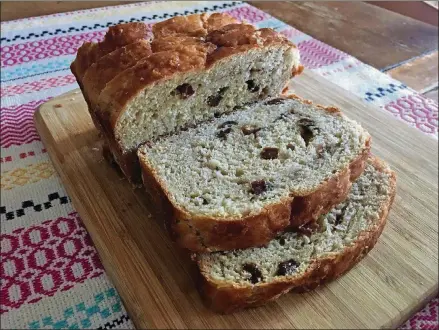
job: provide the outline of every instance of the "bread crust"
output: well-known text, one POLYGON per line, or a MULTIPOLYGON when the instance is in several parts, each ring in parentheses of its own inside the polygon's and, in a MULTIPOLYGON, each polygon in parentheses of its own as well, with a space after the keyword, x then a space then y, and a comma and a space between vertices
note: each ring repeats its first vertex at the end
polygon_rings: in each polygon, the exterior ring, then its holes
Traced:
MULTIPOLYGON (((226 219, 209 216, 197 216, 189 213, 178 205, 173 204, 170 194, 161 182, 160 177, 150 165, 140 148, 138 152, 142 173, 142 177, 146 190, 154 186, 155 205, 160 205, 161 213, 165 214, 166 227, 174 241, 180 246, 194 252, 205 252, 222 251, 260 246, 267 244, 280 232, 288 228, 294 229, 316 220, 319 216, 328 212, 336 205, 346 199, 352 184, 363 172, 370 153, 370 137, 367 133, 364 149, 351 162, 347 167, 339 171, 322 183, 312 191, 304 192, 300 195, 291 195, 277 203, 269 205, 256 214, 251 214, 243 217, 226 219)), ((323 110, 338 116, 342 113, 336 108, 319 106, 323 110)), ((284 98, 297 99, 303 103, 312 104, 312 101, 304 100, 295 95, 290 95, 284 98)))
POLYGON ((126 46, 119 48, 100 58, 87 69, 83 77, 82 83, 84 88, 83 93, 90 103, 92 108, 95 109, 101 91, 105 88, 106 84, 114 78, 118 74, 138 63, 142 59, 148 57, 152 53, 150 44, 147 40, 141 39, 126 46))
POLYGON ((118 74, 128 68, 135 65, 141 59, 147 57, 151 54, 151 50, 150 43, 144 39, 140 39, 126 46, 119 48, 100 58, 87 69, 83 77, 81 86, 82 92, 87 103, 90 115, 95 125, 102 134, 109 150, 113 150, 114 156, 119 158, 117 162, 121 164, 121 169, 124 174, 130 175, 137 174, 129 180, 133 182, 139 175, 139 166, 135 167, 137 163, 137 156, 133 159, 132 155, 123 155, 116 144, 113 141, 113 134, 104 129, 101 122, 95 113, 97 105, 97 101, 100 93, 107 83, 118 74), (134 164, 129 163, 130 161, 134 164))
POLYGON ((106 34, 103 41, 96 43, 85 42, 78 50, 77 55, 70 67, 73 74, 74 74, 80 85, 82 84, 82 79, 88 68, 100 58, 108 54, 117 49, 147 37, 147 26, 143 23, 133 22, 129 23, 121 24, 109 27, 109 29, 106 34))
POLYGON ((196 14, 185 16, 179 16, 154 24, 152 29, 155 38, 160 38, 174 36, 181 36, 181 35, 193 37, 205 37, 210 32, 229 24, 239 23, 240 22, 228 14, 218 13, 208 14, 202 13, 204 14, 196 14))
POLYGON ((201 274, 200 290, 207 305, 216 312, 225 313, 230 313, 244 308, 257 306, 273 300, 281 295, 290 291, 297 292, 303 292, 311 290, 323 284, 334 280, 348 271, 367 255, 367 254, 375 245, 385 226, 388 213, 393 202, 396 190, 396 176, 394 172, 388 169, 386 165, 379 159, 372 157, 372 163, 377 169, 390 175, 390 189, 389 198, 383 202, 380 208, 379 220, 371 227, 361 232, 353 245, 346 247, 341 251, 312 261, 308 269, 302 276, 295 278, 282 277, 277 281, 252 285, 247 285, 227 284, 215 280, 209 277, 207 270, 207 265, 203 265, 198 259, 197 261, 201 274))

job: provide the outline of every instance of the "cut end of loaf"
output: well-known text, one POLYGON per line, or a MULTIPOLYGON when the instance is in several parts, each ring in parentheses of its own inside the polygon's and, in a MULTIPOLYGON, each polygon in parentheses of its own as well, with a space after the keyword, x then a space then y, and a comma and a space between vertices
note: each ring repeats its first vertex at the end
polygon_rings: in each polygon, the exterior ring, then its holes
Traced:
MULTIPOLYGON (((124 148, 128 150, 136 147, 143 142, 174 133, 238 109, 244 105, 278 95, 281 91, 290 77, 292 68, 298 54, 296 50, 284 45, 275 45, 267 48, 257 48, 220 60, 208 68, 202 70, 196 69, 189 72, 174 76, 160 83, 152 84, 127 103, 125 111, 118 119, 115 129, 116 137, 124 148), (173 115, 168 115, 171 108, 173 115)), ((135 66, 132 70, 132 75, 139 75, 135 66)))
POLYGON ((172 203, 178 208, 191 216, 205 216, 220 219, 237 219, 260 213, 263 208, 289 200, 296 196, 305 196, 313 192, 324 182, 349 166, 351 162, 369 148, 369 135, 359 125, 343 116, 338 112, 328 111, 294 98, 277 98, 253 105, 176 135, 170 136, 140 148, 139 155, 144 167, 149 168, 163 187, 172 203))

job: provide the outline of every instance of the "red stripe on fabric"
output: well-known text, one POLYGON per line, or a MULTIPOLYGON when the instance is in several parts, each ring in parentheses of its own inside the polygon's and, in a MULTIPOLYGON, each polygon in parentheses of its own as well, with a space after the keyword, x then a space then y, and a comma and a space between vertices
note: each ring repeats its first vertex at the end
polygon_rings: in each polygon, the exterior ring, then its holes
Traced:
POLYGON ((79 47, 86 41, 101 41, 106 31, 105 29, 101 31, 96 31, 71 35, 58 36, 47 39, 10 45, 1 47, 1 67, 7 67, 30 62, 43 59, 66 55, 75 55, 79 47))
MULTIPOLYGON (((19 154, 18 158, 23 159, 46 153, 47 152, 44 148, 40 151, 34 151, 24 152, 19 154)), ((5 156, 7 157, 2 157, 0 158, 0 162, 3 163, 15 161, 19 160, 15 157, 11 156, 5 156)))
POLYGON ((60 76, 48 78, 44 78, 40 80, 29 82, 19 85, 14 85, 2 88, 0 93, 1 97, 4 97, 18 95, 26 93, 38 92, 39 91, 51 88, 64 86, 76 83, 76 78, 72 75, 68 75, 66 76, 60 76))
POLYGON ((319 74, 325 77, 331 76, 331 75, 340 73, 345 71, 352 70, 352 69, 357 67, 362 64, 361 62, 355 59, 353 59, 353 61, 349 63, 344 63, 341 67, 331 68, 329 70, 321 72, 319 72, 319 74))
POLYGON ((18 308, 24 304, 35 302, 43 298, 71 288, 76 284, 80 283, 103 274, 103 268, 92 242, 77 213, 73 212, 66 217, 61 217, 54 220, 48 220, 40 224, 15 230, 10 234, 0 234, 2 266, 0 272, 2 280, 0 292, 0 308, 2 313, 18 308))
MULTIPOLYGON (((1 56, 1 67, 8 67, 21 64, 44 59, 68 55, 75 55, 79 47, 85 42, 97 42, 102 40, 107 30, 106 28, 101 30, 70 35, 57 36, 46 39, 41 39, 30 42, 21 43, 17 44, 4 46, 0 48, 1 56)), ((151 31, 152 24, 146 24, 149 31, 151 31)))
POLYGON ((1 108, 1 122, 2 128, 0 131, 0 144, 2 148, 7 148, 13 145, 19 145, 41 140, 34 125, 33 116, 35 110, 43 103, 51 98, 41 100, 33 101, 28 103, 14 106, 1 108))
POLYGON ((438 329, 439 321, 439 299, 435 298, 426 305, 424 309, 415 314, 411 318, 397 329, 403 330, 408 329, 438 329))
POLYGON ((261 11, 254 7, 249 6, 245 6, 243 7, 235 8, 223 11, 226 13, 241 21, 246 21, 253 24, 262 21, 262 20, 270 18, 270 15, 266 14, 265 12, 261 11))
POLYGON ((300 51, 301 57, 301 61, 304 66, 309 69, 314 69, 335 63, 345 59, 348 55, 321 42, 314 39, 303 41, 298 43, 298 47, 300 51))
POLYGON ((407 95, 390 102, 383 106, 385 110, 391 113, 396 117, 417 128, 427 134, 438 134, 438 104, 432 100, 421 95, 407 95))

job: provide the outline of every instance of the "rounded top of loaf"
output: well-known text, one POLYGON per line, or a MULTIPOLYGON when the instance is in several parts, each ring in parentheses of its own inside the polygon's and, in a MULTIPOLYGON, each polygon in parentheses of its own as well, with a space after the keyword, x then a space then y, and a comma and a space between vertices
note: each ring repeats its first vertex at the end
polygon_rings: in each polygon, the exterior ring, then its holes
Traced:
POLYGON ((205 37, 210 32, 229 24, 238 23, 240 22, 228 14, 219 13, 209 14, 195 14, 187 16, 179 16, 154 24, 152 28, 153 34, 156 39, 165 37, 181 35, 195 37, 205 37))
MULTIPOLYGON (((271 29, 257 29, 251 25, 239 23, 236 19, 227 14, 216 13, 211 15, 207 14, 184 16, 179 16, 156 24, 152 27, 153 35, 151 42, 151 49, 153 53, 134 66, 122 72, 106 85, 105 89, 100 94, 97 110, 102 119, 106 120, 108 127, 116 127, 121 112, 129 101, 147 86, 164 79, 171 79, 174 75, 192 71, 203 70, 213 65, 226 57, 253 49, 273 47, 287 48, 296 48, 289 40, 271 29)), ((293 72, 298 68, 294 67, 293 72)))
POLYGON ((88 68, 100 58, 114 51, 121 47, 128 45, 137 41, 140 39, 146 39, 148 33, 147 26, 143 23, 134 22, 134 23, 121 24, 110 27, 105 36, 103 41, 96 43, 85 42, 78 50, 77 55, 70 67, 80 84, 84 75, 88 68))
POLYGON ((95 107, 98 101, 99 96, 101 92, 105 87, 107 83, 113 79, 116 75, 138 63, 141 59, 148 57, 152 53, 149 41, 141 39, 119 48, 100 58, 88 68, 83 77, 82 81, 84 94, 87 98, 91 107, 95 107))

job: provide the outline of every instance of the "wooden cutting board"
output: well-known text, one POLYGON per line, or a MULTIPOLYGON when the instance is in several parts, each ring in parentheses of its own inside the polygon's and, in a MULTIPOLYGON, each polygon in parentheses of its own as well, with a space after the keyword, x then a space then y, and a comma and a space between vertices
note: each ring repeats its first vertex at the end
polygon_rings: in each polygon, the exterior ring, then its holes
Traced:
POLYGON ((346 275, 333 283, 307 294, 288 294, 265 306, 229 315, 214 314, 203 305, 192 279, 193 268, 184 255, 175 248, 162 227, 163 219, 154 219, 149 212, 150 207, 148 195, 140 189, 135 190, 102 158, 101 141, 88 113, 79 90, 62 95, 41 106, 35 115, 35 122, 53 162, 72 200, 95 244, 106 270, 119 292, 130 316, 138 328, 351 328, 369 328, 396 327, 435 295, 438 290, 438 142, 403 123, 383 111, 372 107, 338 87, 310 72, 306 72, 293 81, 295 93, 322 104, 339 106, 347 115, 363 124, 373 136, 373 152, 388 162, 398 174, 397 195, 385 229, 377 246, 364 260, 346 275))

